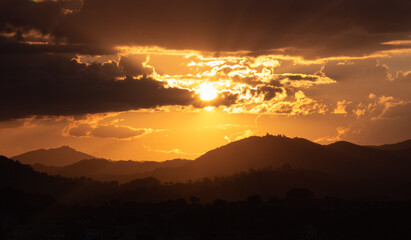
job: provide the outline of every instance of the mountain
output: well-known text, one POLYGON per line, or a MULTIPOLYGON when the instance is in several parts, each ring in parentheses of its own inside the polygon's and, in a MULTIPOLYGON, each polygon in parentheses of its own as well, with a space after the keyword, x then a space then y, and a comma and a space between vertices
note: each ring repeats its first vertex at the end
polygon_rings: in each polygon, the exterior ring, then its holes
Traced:
POLYGON ((201 156, 193 161, 177 162, 179 164, 155 163, 149 162, 145 164, 141 163, 124 161, 113 163, 106 160, 92 160, 82 161, 71 165, 58 168, 51 168, 38 165, 33 165, 36 170, 53 174, 59 174, 66 177, 76 177, 83 176, 101 180, 116 180, 121 182, 132 180, 133 178, 154 177, 164 181, 183 181, 200 179, 205 177, 226 176, 240 172, 247 171, 251 168, 257 169, 270 166, 274 168, 279 168, 285 165, 290 165, 294 168, 316 170, 330 172, 334 172, 348 166, 344 157, 333 150, 326 147, 301 138, 292 138, 268 135, 264 137, 251 137, 234 142, 210 151, 201 156), (138 167, 142 170, 137 171, 138 167))
POLYGON ((409 158, 411 155, 411 139, 409 140, 408 140, 393 144, 386 144, 378 146, 368 146, 371 148, 384 150, 390 152, 395 155, 404 158, 409 158))
POLYGON ((124 184, 117 184, 113 182, 100 182, 85 178, 70 179, 58 176, 51 176, 34 170, 28 165, 0 156, 0 193, 2 197, 1 201, 18 208, 21 203, 31 206, 32 200, 37 201, 43 199, 50 204, 54 202, 69 204, 88 204, 99 205, 117 201, 126 202, 132 201, 143 202, 163 202, 172 199, 189 199, 194 196, 209 202, 219 198, 230 201, 241 201, 252 195, 258 195, 265 199, 276 197, 284 197, 291 189, 309 189, 318 197, 332 196, 337 197, 362 199, 366 197, 400 199, 409 199, 411 195, 411 177, 409 176, 405 179, 400 179, 384 176, 378 176, 374 178, 365 178, 360 181, 349 174, 329 174, 318 171, 291 168, 287 167, 276 169, 270 167, 242 172, 227 176, 222 176, 212 179, 206 178, 199 180, 182 183, 164 183, 152 177, 136 179, 124 184), (46 200, 50 196, 54 201, 46 200))
POLYGON ((63 146, 59 148, 45 149, 41 149, 32 151, 19 155, 12 157, 13 160, 18 160, 23 163, 33 165, 38 163, 43 165, 50 166, 63 166, 77 162, 81 160, 87 159, 91 159, 96 158, 92 156, 75 150, 67 146, 63 146))
POLYGON ((342 160, 340 156, 333 151, 325 147, 302 138, 290 138, 279 136, 266 135, 268 136, 260 137, 255 136, 231 143, 206 153, 197 159, 195 165, 203 171, 213 172, 218 175, 226 173, 227 171, 234 172, 247 170, 250 168, 260 168, 270 166, 277 168, 287 165, 302 169, 329 170, 334 170, 340 165, 342 160))
POLYGON ((143 178, 154 177, 164 182, 171 181, 184 181, 201 179, 206 177, 211 178, 218 176, 227 176, 253 169, 259 169, 270 167, 274 169, 287 168, 315 171, 335 175, 341 175, 355 179, 374 178, 378 176, 383 177, 406 178, 411 170, 411 160, 407 145, 403 143, 395 144, 388 150, 384 147, 378 147, 362 146, 342 141, 327 145, 318 144, 302 138, 291 138, 280 136, 267 135, 262 137, 254 136, 230 143, 210 151, 194 160, 184 160, 180 159, 162 162, 111 161, 102 159, 94 159, 84 160, 64 167, 49 167, 38 164, 33 166, 36 170, 54 175, 60 175, 66 177, 78 177, 83 176, 102 181, 117 181, 124 183, 137 178, 143 178))
POLYGON ((346 142, 339 142, 328 145, 321 145, 302 138, 292 138, 268 135, 263 137, 254 136, 234 142, 210 151, 201 156, 192 162, 180 167, 161 169, 156 169, 145 176, 153 176, 164 181, 183 181, 216 176, 226 176, 240 172, 247 171, 251 168, 257 169, 270 166, 274 169, 284 167, 291 167, 295 169, 303 169, 323 172, 330 174, 336 174, 350 176, 354 178, 371 178, 382 174, 387 176, 404 177, 411 171, 411 160, 409 154, 398 154, 403 150, 391 151, 361 146, 346 142))
POLYGON ((140 162, 136 161, 114 161, 103 159, 86 159, 69 165, 60 167, 52 166, 47 166, 40 164, 35 164, 32 166, 34 170, 47 173, 51 175, 60 175, 66 177, 80 177, 84 176, 101 181, 116 181, 123 183, 139 178, 143 174, 154 170, 158 168, 169 168, 182 166, 192 160, 178 159, 170 160, 161 162, 149 161, 140 162))
POLYGON ((291 169, 287 167, 279 169, 266 168, 228 176, 185 183, 171 183, 163 184, 155 178, 137 179, 126 184, 103 183, 84 179, 71 179, 49 176, 35 171, 28 165, 0 156, 0 210, 3 227, 1 233, 2 239, 19 239, 23 236, 27 239, 58 239, 65 236, 69 239, 159 239, 165 239, 171 234, 177 239, 190 239, 194 236, 201 236, 205 239, 221 239, 218 234, 222 235, 224 239, 238 238, 251 239, 316 239, 316 236, 326 236, 322 239, 405 239, 409 231, 409 223, 403 219, 410 214, 411 181, 398 181, 390 178, 374 179, 370 181, 359 181, 343 176, 338 177, 314 171, 291 169), (345 236, 337 233, 348 231, 345 236))
POLYGON ((409 140, 403 141, 398 143, 390 144, 386 144, 378 146, 368 146, 370 147, 385 150, 398 150, 411 149, 411 139, 409 140))
POLYGON ((103 196, 108 192, 112 192, 115 186, 114 186, 109 183, 103 183, 89 180, 84 178, 80 179, 70 179, 58 176, 50 176, 44 173, 38 172, 32 169, 32 167, 2 156, 0 156, 0 189, 17 189, 29 194, 39 194, 52 197, 54 199, 60 202, 93 201, 99 197, 103 196))
POLYGON ((357 145, 349 142, 343 141, 339 141, 334 143, 327 145, 327 147, 336 151, 340 154, 348 158, 355 160, 355 164, 358 168, 360 166, 365 169, 379 169, 385 172, 390 170, 385 168, 387 167, 397 159, 397 162, 400 161, 397 158, 400 158, 393 152, 384 150, 379 148, 375 148, 364 146, 357 145))
POLYGON ((411 176, 411 155, 402 156, 395 153, 404 149, 386 150, 353 144, 348 142, 338 142, 328 145, 322 145, 300 138, 291 138, 267 135, 263 137, 251 137, 234 142, 210 151, 195 160, 190 161, 178 159, 162 163, 122 161, 116 162, 100 159, 83 160, 64 167, 48 167, 66 175, 77 173, 76 178, 69 179, 59 176, 52 176, 36 171, 30 166, 0 156, 0 189, 8 188, 19 189, 30 194, 43 194, 54 198, 61 202, 91 201, 100 203, 111 199, 147 201, 163 201, 184 197, 197 196, 210 200, 221 196, 231 200, 239 200, 248 195, 257 194, 266 197, 283 195, 292 188, 307 188, 322 196, 327 195, 360 198, 369 196, 380 197, 386 196, 404 199, 411 197, 411 176), (109 173, 111 178, 120 178, 122 183, 130 179, 135 179, 128 183, 119 185, 114 182, 100 182, 78 176, 101 178, 109 173), (188 180, 192 180, 185 183, 180 183, 188 180))
MULTIPOLYGON (((243 200, 253 194, 260 194, 267 199, 274 196, 282 196, 294 186, 307 187, 314 189, 317 193, 327 192, 327 185, 331 185, 332 179, 328 176, 317 172, 294 170, 284 170, 276 171, 272 169, 265 169, 243 174, 224 177, 214 181, 206 180, 183 184, 179 183, 173 184, 163 184, 158 180, 152 177, 148 178, 135 179, 125 184, 105 183, 83 178, 77 179, 70 179, 58 176, 52 176, 33 170, 31 166, 0 156, 0 193, 9 194, 17 191, 27 195, 51 197, 59 203, 90 203, 95 204, 102 203, 115 199, 123 201, 147 201, 154 202, 174 199, 189 198, 193 196, 197 196, 206 201, 212 201, 218 198, 223 198, 227 200, 243 200), (276 179, 283 179, 280 184, 275 182, 276 179)), ((2 201, 14 197, 7 195, 2 195, 2 201)), ((18 201, 21 201, 25 196, 21 196, 18 201)))

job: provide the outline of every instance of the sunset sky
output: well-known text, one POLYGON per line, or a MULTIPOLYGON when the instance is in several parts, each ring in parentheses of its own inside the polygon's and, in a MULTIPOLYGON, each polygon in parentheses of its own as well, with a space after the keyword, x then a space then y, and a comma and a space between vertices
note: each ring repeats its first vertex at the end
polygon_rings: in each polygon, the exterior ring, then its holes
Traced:
POLYGON ((119 160, 164 160, 176 158, 194 159, 209 150, 252 135, 281 134, 291 137, 301 137, 323 144, 344 140, 359 144, 370 145, 399 142, 411 138, 411 0, 316 0, 312 1, 222 0, 49 0, 0 0, 0 154, 8 157, 39 148, 53 148, 66 145, 95 156, 119 160))

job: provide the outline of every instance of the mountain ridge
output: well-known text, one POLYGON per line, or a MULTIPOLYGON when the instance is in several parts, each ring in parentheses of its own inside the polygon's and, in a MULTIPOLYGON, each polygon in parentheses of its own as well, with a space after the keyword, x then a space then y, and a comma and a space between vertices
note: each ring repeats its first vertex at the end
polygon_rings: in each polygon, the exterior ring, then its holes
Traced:
POLYGON ((411 148, 411 139, 408 139, 403 141, 391 144, 386 144, 374 146, 367 146, 373 148, 377 148, 387 150, 398 150, 407 149, 411 148))
POLYGON ((11 157, 13 159, 18 160, 23 163, 32 165, 37 163, 50 166, 62 166, 74 163, 84 159, 91 159, 95 158, 94 156, 78 151, 68 146, 62 146, 57 148, 43 149, 39 149, 31 151, 18 155, 11 157))
POLYGON ((331 174, 350 175, 355 178, 373 177, 382 174, 403 177, 407 174, 407 169, 411 169, 411 163, 410 154, 396 154, 396 152, 370 148, 353 144, 348 144, 355 149, 348 152, 335 146, 330 146, 318 144, 302 138, 290 138, 283 136, 266 135, 262 137, 258 136, 254 136, 230 143, 207 152, 193 161, 183 166, 172 169, 157 169, 150 173, 143 176, 147 177, 152 176, 165 181, 184 181, 216 176, 221 176, 233 174, 255 168, 262 168, 266 167, 279 168, 286 166, 298 169, 304 169, 329 173, 331 174), (359 152, 364 154, 361 159, 359 152))
POLYGON ((267 136, 253 136, 230 143, 211 150, 194 160, 175 159, 163 162, 155 162, 113 161, 105 159, 94 159, 84 160, 63 167, 50 167, 38 164, 32 166, 36 170, 54 175, 61 175, 67 177, 79 177, 83 176, 103 181, 118 181, 122 183, 138 178, 155 177, 162 181, 183 181, 199 179, 206 177, 225 176, 254 169, 269 167, 276 168, 287 166, 294 168, 318 171, 334 174, 351 174, 354 178, 363 175, 367 176, 383 174, 403 176, 406 169, 411 169, 410 149, 398 146, 407 146, 406 144, 394 145, 396 149, 390 150, 382 149, 377 147, 362 146, 348 142, 341 141, 326 145, 322 145, 303 138, 290 138, 283 136, 265 135, 267 136))
POLYGON ((76 178, 85 176, 96 180, 105 181, 118 181, 122 183, 127 182, 139 177, 146 172, 152 171, 157 168, 165 168, 181 166, 193 160, 179 159, 167 160, 162 162, 150 161, 141 161, 126 160, 114 161, 107 159, 96 159, 87 159, 68 165, 59 167, 53 166, 47 166, 40 164, 36 164, 32 165, 34 170, 47 173, 53 175, 60 175, 67 177, 76 178))
MULTIPOLYGON (((184 191, 197 195, 196 191, 206 191, 200 186, 208 187, 213 186, 215 192, 213 196, 217 196, 226 191, 230 191, 231 197, 236 198, 237 194, 243 194, 264 193, 268 196, 271 190, 284 193, 287 189, 298 187, 307 187, 319 193, 357 197, 376 196, 395 196, 400 198, 411 196, 407 189, 411 184, 411 178, 408 174, 411 170, 411 156, 401 157, 396 155, 394 150, 387 150, 375 149, 346 142, 339 142, 328 145, 321 145, 302 138, 289 138, 282 136, 273 136, 269 135, 262 137, 252 137, 233 142, 212 150, 193 161, 181 160, 167 161, 172 165, 167 167, 161 166, 161 163, 124 161, 118 163, 103 159, 84 160, 74 165, 82 169, 85 176, 70 176, 66 178, 62 176, 52 176, 36 171, 30 166, 2 157, 0 164, 4 167, 0 169, 3 174, 0 186, 9 186, 27 191, 47 194, 66 201, 76 199, 89 199, 92 195, 101 197, 110 192, 105 199, 110 198, 121 190, 119 199, 141 198, 142 194, 148 194, 152 197, 159 196, 157 190, 166 191, 167 196, 177 196, 184 191), (103 179, 106 183, 93 180, 100 174, 101 179, 114 166, 125 165, 121 167, 129 168, 129 164, 159 164, 153 170, 141 171, 137 173, 109 176, 119 178, 119 183, 112 182, 116 179, 103 179), (81 164, 102 163, 109 167, 102 172, 98 169, 93 169, 95 177, 81 164), (252 186, 242 181, 253 181, 252 186), (247 185, 248 190, 243 193, 242 189, 247 185), (132 189, 140 189, 137 193, 132 189), (225 185, 220 190, 220 184, 225 185)), ((120 168, 110 173, 122 173, 120 168)))

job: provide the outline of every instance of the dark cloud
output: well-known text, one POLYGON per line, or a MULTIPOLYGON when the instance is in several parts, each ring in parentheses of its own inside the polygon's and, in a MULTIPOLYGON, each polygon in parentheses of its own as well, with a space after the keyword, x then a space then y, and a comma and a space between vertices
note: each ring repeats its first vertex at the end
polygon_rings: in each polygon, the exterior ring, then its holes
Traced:
POLYGON ((134 56, 130 56, 126 57, 122 56, 119 62, 119 66, 122 71, 125 75, 135 76, 136 75, 149 75, 153 73, 153 70, 150 68, 144 67, 141 63, 143 59, 141 59, 141 57, 134 56))
POLYGON ((134 62, 135 68, 128 68, 131 64, 128 58, 121 59, 119 65, 115 62, 101 64, 97 63, 85 64, 71 59, 75 56, 50 54, 30 54, 22 55, 4 54, 0 56, 1 75, 0 87, 1 91, 0 100, 0 115, 1 120, 26 117, 33 115, 79 115, 89 113, 120 111, 144 108, 150 108, 165 105, 191 105, 197 98, 191 91, 175 88, 166 88, 163 83, 147 77, 137 78, 131 76, 123 77, 128 73, 138 75, 145 75, 144 68, 139 62, 134 62), (138 69, 142 70, 140 74, 136 74, 138 69))
POLYGON ((250 92, 254 95, 258 95, 263 94, 264 96, 264 101, 266 101, 270 100, 275 97, 277 93, 279 93, 283 92, 283 89, 277 86, 271 85, 259 85, 256 90, 250 90, 250 92))
POLYGON ((202 100, 198 99, 193 102, 192 104, 194 107, 201 108, 209 106, 217 106, 215 107, 222 106, 229 106, 234 104, 238 102, 238 100, 239 94, 233 93, 229 91, 223 91, 225 92, 220 92, 215 99, 207 101, 202 100))
POLYGON ((99 47, 88 46, 84 45, 67 45, 61 44, 53 45, 43 44, 33 45, 35 44, 20 43, 16 41, 9 41, 11 40, 6 38, 0 37, 0 54, 12 54, 16 55, 21 54, 41 54, 45 53, 72 54, 77 53, 75 54, 94 55, 99 55, 114 54, 115 52, 111 50, 107 50, 99 47))
POLYGON ((408 15, 411 10, 411 2, 407 0, 320 0, 304 1, 292 0, 288 1, 278 0, 271 1, 261 0, 179 0, 175 1, 157 0, 146 1, 124 0, 84 0, 84 5, 77 1, 48 1, 37 3, 26 0, 2 0, 0 27, 11 25, 24 28, 38 28, 44 33, 50 33, 57 38, 66 39, 71 43, 110 47, 117 45, 156 45, 174 49, 193 49, 218 51, 235 50, 249 50, 260 55, 272 49, 282 49, 289 54, 311 57, 343 55, 361 55, 378 50, 408 47, 404 46, 383 45, 379 43, 400 39, 408 39, 411 32, 411 22, 408 15))
POLYGON ((150 133, 153 129, 136 129, 126 126, 109 125, 105 125, 91 126, 87 124, 81 124, 71 128, 68 132, 69 136, 82 137, 91 137, 108 138, 127 139, 144 135, 150 133))
POLYGON ((17 120, 3 121, 0 121, 0 130, 5 129, 11 128, 15 128, 20 127, 24 125, 25 121, 24 120, 26 119, 21 119, 17 120))
POLYGON ((128 127, 122 126, 112 126, 108 125, 110 126, 99 126, 95 128, 91 131, 91 136, 99 137, 104 138, 114 138, 123 139, 130 138, 143 135, 143 134, 147 133, 148 130, 144 129, 133 129, 128 127))
POLYGON ((289 80, 296 81, 303 81, 301 80, 310 81, 317 81, 319 77, 313 75, 307 76, 300 74, 284 74, 282 75, 278 75, 279 80, 280 79, 284 79, 288 78, 289 80))
MULTIPOLYGON (((281 54, 302 55, 308 58, 347 55, 362 55, 379 50, 410 47, 406 45, 392 45, 380 43, 400 39, 408 39, 411 33, 411 22, 409 18, 411 2, 406 0, 345 0, 282 1, 250 0, 178 0, 174 1, 158 0, 143 1, 125 0, 62 0, 58 1, 0 0, 0 69, 1 73, 0 120, 5 120, 36 115, 71 115, 148 108, 165 105, 192 105, 196 107, 230 105, 238 101, 238 95, 228 92, 220 93, 216 99, 208 102, 201 101, 188 90, 165 87, 163 83, 148 77, 154 70, 140 64, 145 59, 137 59, 133 56, 123 57, 118 62, 85 64, 72 60, 79 55, 104 55, 116 53, 114 47, 120 45, 153 45, 174 49, 192 49, 218 51, 226 51, 247 50, 256 55, 272 52, 281 54), (40 39, 42 44, 31 44, 40 39)), ((340 65, 333 62, 325 65, 325 74, 342 83, 367 76, 367 84, 386 81, 388 68, 371 62, 367 68, 340 65)), ((272 99, 280 90, 278 80, 277 85, 258 87, 256 94, 264 94, 266 100, 272 99)), ((405 71, 392 76, 398 78, 393 84, 409 86, 410 73, 405 71)), ((285 75, 291 81, 315 81, 322 76, 285 75)), ((242 78, 234 75, 233 80, 256 86, 263 83, 252 77, 242 78)), ((358 84, 349 91, 355 93, 365 88, 358 84)), ((222 69, 225 74, 231 69, 222 69)))
POLYGON ((46 1, 39 3, 34 2, 36 1, 22 0, 0 0, 0 30, 5 31, 10 30, 10 25, 19 27, 25 29, 29 29, 34 28, 39 30, 44 33, 49 33, 53 31, 60 19, 61 20, 64 15, 63 10, 65 7, 64 1, 46 1))
POLYGON ((68 135, 76 137, 82 137, 89 136, 92 129, 93 129, 90 125, 86 124, 80 124, 77 126, 73 127, 69 129, 68 134, 68 135))

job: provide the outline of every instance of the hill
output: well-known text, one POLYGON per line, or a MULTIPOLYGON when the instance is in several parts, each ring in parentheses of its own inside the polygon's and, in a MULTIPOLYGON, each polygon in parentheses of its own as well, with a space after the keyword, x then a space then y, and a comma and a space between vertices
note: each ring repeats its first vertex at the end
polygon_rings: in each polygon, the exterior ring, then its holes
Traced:
POLYGON ((93 181, 85 178, 77 179, 70 179, 58 176, 50 176, 44 173, 41 173, 33 170, 31 166, 22 164, 20 162, 9 159, 3 156, 0 156, 0 189, 5 189, 9 188, 13 189, 17 189, 29 194, 39 194, 52 197, 54 199, 60 202, 92 201, 96 201, 97 197, 114 190, 115 185, 93 181))
POLYGON ((386 144, 378 146, 371 146, 369 147, 385 150, 398 150, 411 149, 411 138, 410 140, 406 140, 398 143, 390 144, 386 144))
POLYGON ((118 181, 122 183, 138 178, 154 177, 164 182, 171 181, 178 181, 182 182, 201 179, 207 177, 212 178, 216 176, 227 176, 242 172, 269 167, 274 169, 285 168, 302 169, 336 175, 341 175, 357 179, 372 178, 379 176, 399 178, 407 178, 408 174, 411 169, 411 156, 406 144, 400 143, 391 148, 362 146, 342 141, 327 145, 321 145, 302 138, 290 138, 282 136, 267 135, 262 137, 255 136, 233 142, 210 151, 192 161, 179 159, 162 162, 111 161, 102 159, 91 159, 82 161, 62 167, 49 167, 38 164, 33 166, 36 170, 54 175, 61 175, 67 177, 79 177, 83 176, 103 181, 118 181), (402 148, 397 146, 406 146, 402 148))
MULTIPOLYGON (((319 194, 326 193, 331 181, 330 177, 321 173, 309 171, 263 169, 256 171, 228 176, 212 180, 208 179, 187 183, 163 184, 158 180, 152 177, 148 178, 135 179, 127 183, 119 185, 115 183, 104 183, 84 178, 70 179, 58 176, 51 176, 34 170, 28 165, 0 156, 0 192, 9 193, 17 190, 25 194, 48 196, 61 203, 83 203, 97 204, 116 199, 122 201, 146 201, 155 202, 173 199, 189 198, 193 196, 199 197, 204 201, 212 201, 218 198, 229 200, 243 200, 254 194, 260 194, 265 198, 277 196, 284 196, 286 192, 296 186, 313 188, 319 194)), ((3 195, 6 200, 11 196, 3 195)))
POLYGON ((200 179, 204 177, 223 176, 231 175, 238 172, 247 171, 251 168, 262 168, 270 166, 274 168, 289 167, 297 169, 303 169, 323 172, 330 174, 337 174, 349 176, 357 178, 374 177, 378 175, 386 175, 398 177, 405 177, 411 169, 411 162, 410 155, 398 154, 398 151, 392 151, 377 149, 361 146, 346 142, 339 142, 329 145, 322 145, 300 138, 289 138, 281 136, 276 136, 269 135, 262 137, 251 137, 234 142, 210 151, 201 156, 194 161, 183 166, 170 169, 157 169, 145 176, 153 176, 164 181, 185 181, 191 179, 200 179))
POLYGON ((409 140, 408 140, 393 144, 386 144, 378 146, 368 146, 371 148, 384 150, 390 152, 395 155, 404 158, 410 158, 411 154, 411 139, 409 140))
POLYGON ((100 181, 117 181, 121 183, 124 183, 141 177, 144 173, 152 171, 158 168, 169 168, 182 166, 192 160, 177 159, 160 162, 150 161, 139 162, 137 161, 114 161, 103 159, 86 159, 69 165, 60 167, 52 166, 47 166, 40 164, 35 164, 32 166, 35 170, 53 175, 60 175, 66 177, 76 178, 85 176, 100 181))
POLYGON ((41 149, 32 151, 25 153, 12 157, 12 159, 17 160, 25 164, 31 164, 29 165, 40 164, 50 166, 63 166, 77 162, 81 160, 87 159, 91 159, 96 158, 92 156, 75 150, 67 146, 61 146, 63 147, 48 149, 41 149))
POLYGON ((376 198, 387 197, 391 199, 409 199, 411 195, 411 177, 401 179, 384 176, 369 177, 360 179, 350 177, 349 172, 345 175, 329 174, 322 172, 303 169, 283 168, 275 169, 271 167, 246 171, 228 176, 209 178, 183 183, 164 183, 152 177, 136 179, 124 184, 118 184, 114 182, 100 182, 84 178, 69 179, 57 176, 50 176, 44 173, 40 173, 34 170, 28 165, 24 165, 16 161, 0 156, 0 193, 2 193, 2 201, 12 201, 7 193, 18 191, 35 196, 51 197, 57 202, 68 204, 90 204, 97 205, 105 203, 118 201, 125 202, 131 201, 144 202, 162 202, 174 199, 189 199, 193 196, 208 202, 218 199, 222 199, 230 201, 238 201, 243 200, 252 195, 258 195, 267 200, 274 197, 284 198, 291 189, 307 189, 311 191, 318 197, 328 196, 359 199, 370 197, 376 198))
POLYGON ((173 183, 163 184, 154 178, 137 179, 126 184, 103 183, 84 179, 69 179, 49 176, 35 171, 28 165, 0 156, 0 209, 3 227, 1 233, 2 239, 21 239, 21 235, 28 239, 60 239, 65 236, 71 239, 82 239, 95 236, 91 239, 152 239, 159 235, 166 239, 171 234, 175 238, 188 239, 201 237, 207 239, 255 239, 316 239, 311 230, 319 231, 317 236, 325 236, 324 239, 388 239, 402 239, 409 234, 409 223, 403 219, 411 213, 409 201, 403 201, 411 197, 411 182, 383 178, 378 181, 357 181, 340 175, 339 177, 314 171, 284 168, 280 169, 265 168, 234 175, 185 183, 173 183))

